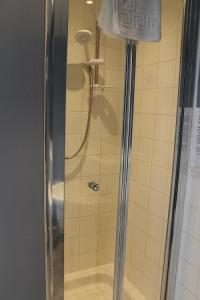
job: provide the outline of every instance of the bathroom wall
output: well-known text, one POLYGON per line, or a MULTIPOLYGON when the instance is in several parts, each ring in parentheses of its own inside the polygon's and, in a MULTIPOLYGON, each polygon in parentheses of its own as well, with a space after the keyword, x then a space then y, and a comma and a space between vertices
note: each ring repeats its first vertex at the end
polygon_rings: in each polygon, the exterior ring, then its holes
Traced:
POLYGON ((174 144, 177 105, 178 83, 178 79, 180 55, 180 46, 182 23, 183 5, 183 1, 171 0, 164 0, 162 3, 162 38, 160 43, 139 43, 137 50, 136 86, 133 143, 133 162, 132 167, 131 190, 129 209, 127 254, 126 265, 126 276, 147 300, 154 300, 159 298, 162 274, 168 212, 174 144))
POLYGON ((189 169, 187 185, 186 199, 185 203, 183 220, 182 231, 181 243, 179 255, 178 270, 176 285, 176 289, 175 300, 195 300, 200 299, 200 230, 199 232, 200 225, 200 206, 199 202, 200 196, 200 190, 199 186, 200 181, 199 176, 200 175, 192 176, 191 169, 189 169))
POLYGON ((0 64, 1 68, 0 75, 0 169, 1 195, 0 224, 1 248, 0 253, 0 299, 45 300, 45 263, 44 210, 44 155, 44 63, 45 41, 44 35, 45 25, 45 8, 44 1, 21 0, 17 1, 7 0, 1 1, 0 18, 0 25, 1 47, 0 64))
MULTIPOLYGON (((71 160, 66 160, 65 189, 65 230, 66 234, 65 239, 65 274, 107 263, 112 262, 114 258, 114 249, 116 230, 115 226, 117 202, 118 182, 119 157, 120 149, 121 109, 124 71, 123 70, 123 42, 108 38, 101 35, 100 47, 101 57, 105 59, 105 63, 100 69, 100 84, 104 84, 110 88, 97 90, 93 100, 92 119, 91 126, 87 145, 78 157, 71 160), (100 185, 100 191, 95 193, 88 188, 88 182, 95 181, 100 185)), ((85 65, 86 60, 83 47, 76 42, 74 38, 75 32, 82 29, 88 29, 95 35, 95 22, 96 18, 94 13, 97 9, 97 5, 93 11, 93 5, 86 5, 84 0, 77 1, 71 0, 69 10, 69 27, 68 60, 67 99, 66 124, 66 155, 72 154, 78 147, 82 141, 86 126, 88 107, 89 86, 87 69, 85 65)), ((94 57, 95 36, 89 45, 90 57, 94 57)))

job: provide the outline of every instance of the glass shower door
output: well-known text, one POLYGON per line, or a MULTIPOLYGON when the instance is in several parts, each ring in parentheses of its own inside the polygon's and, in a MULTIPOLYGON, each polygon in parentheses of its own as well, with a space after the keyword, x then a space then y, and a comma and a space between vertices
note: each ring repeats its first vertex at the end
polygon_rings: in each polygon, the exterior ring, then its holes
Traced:
MULTIPOLYGON (((125 265, 125 272, 120 284, 124 281, 123 298, 127 300, 158 300, 160 297, 166 239, 173 158, 178 92, 178 80, 181 45, 182 20, 184 0, 162 0, 162 40, 158 43, 136 43, 136 74, 135 83, 133 77, 134 99, 133 129, 132 170, 131 177, 127 178, 128 173, 119 173, 120 163, 123 167, 123 154, 120 158, 123 142, 123 130, 130 121, 125 113, 126 107, 123 103, 124 93, 124 80, 125 58, 129 52, 125 50, 125 41, 107 37, 100 32, 96 22, 101 1, 69 0, 67 56, 66 131, 65 164, 65 178, 64 245, 64 285, 65 299, 70 300, 81 299, 113 299, 113 289, 119 288, 119 276, 125 265), (119 192, 125 176, 130 187, 129 202, 124 201, 122 208, 128 212, 128 227, 126 232, 126 220, 117 218, 117 209, 119 218, 121 208, 118 204, 119 192), (125 237, 127 232, 127 241, 123 240, 122 248, 126 250, 125 257, 118 258, 115 254, 118 250, 120 229, 125 237)), ((53 183, 54 204, 62 210, 63 177, 53 183)), ((54 259, 54 267, 50 272, 55 271, 63 275, 62 268, 62 245, 60 251, 54 242, 55 249, 59 250, 59 265, 54 259)), ((63 244, 63 230, 61 221, 59 237, 63 244)), ((53 158, 60 162, 65 158, 55 154, 53 158)), ((115 299, 121 299, 121 294, 114 294, 115 299)), ((60 81, 56 79, 56 87, 60 87, 60 81)), ((56 277, 58 285, 61 285, 60 277, 56 277)), ((55 15, 58 18, 62 4, 55 15)), ((59 299, 63 298, 61 286, 59 299)), ((56 139, 61 137, 61 129, 59 133, 56 139)), ((59 46, 60 38, 55 41, 59 46)), ((58 66, 63 66, 58 59, 58 66)), ((50 151, 48 160, 52 159, 50 151)), ((126 67, 130 66, 128 59, 126 67)), ((50 136, 50 147, 52 141, 50 136)))
POLYGON ((124 299, 138 299, 153 300, 160 299, 162 281, 168 219, 174 148, 178 94, 179 72, 181 45, 183 8, 184 1, 172 1, 162 0, 162 40, 158 43, 143 43, 139 42, 137 46, 136 87, 135 94, 134 117, 133 147, 132 156, 132 169, 129 200, 127 242, 125 274, 125 280, 124 299))
POLYGON ((121 138, 122 109, 124 68, 124 41, 114 39, 104 36, 97 26, 97 17, 100 1, 93 1, 93 5, 81 0, 69 0, 69 22, 68 37, 66 119, 65 204, 65 296, 66 300, 83 299, 112 299, 113 289, 117 207, 118 199, 121 138), (89 132, 87 132, 88 119, 90 119, 90 125, 89 132), (83 141, 84 145, 79 153, 77 153, 83 141))
MULTIPOLYGON (((124 67, 125 54, 123 41, 104 36, 97 28, 97 17, 100 1, 95 1, 89 4, 85 1, 75 1, 69 0, 69 13, 67 83, 66 135, 65 214, 65 299, 99 298, 112 300, 114 282, 117 283, 114 273, 115 263, 124 263, 115 260, 116 234, 117 226, 121 226, 117 218, 122 122, 123 112, 122 108, 124 88, 124 67), (87 133, 88 120, 90 116, 90 129, 87 133), (84 145, 78 154, 82 140, 84 145)), ((124 298, 138 300, 155 300, 160 298, 166 238, 173 159, 178 93, 178 81, 182 24, 183 0, 171 2, 163 0, 162 10, 162 40, 158 43, 138 43, 136 47, 137 51, 135 89, 134 98, 132 169, 130 180, 130 193, 128 207, 128 221, 124 284, 124 298)))

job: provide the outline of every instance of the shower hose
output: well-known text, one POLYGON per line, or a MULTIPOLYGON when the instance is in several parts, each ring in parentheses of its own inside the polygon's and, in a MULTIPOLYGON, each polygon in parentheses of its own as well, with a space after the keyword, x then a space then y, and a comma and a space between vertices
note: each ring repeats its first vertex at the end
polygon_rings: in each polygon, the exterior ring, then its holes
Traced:
POLYGON ((89 135, 90 126, 91 122, 92 110, 92 104, 94 91, 93 86, 93 75, 92 68, 93 67, 89 66, 89 100, 89 104, 87 120, 86 128, 85 130, 84 137, 79 147, 75 153, 70 156, 66 156, 65 159, 68 160, 72 159, 79 155, 86 143, 89 135))

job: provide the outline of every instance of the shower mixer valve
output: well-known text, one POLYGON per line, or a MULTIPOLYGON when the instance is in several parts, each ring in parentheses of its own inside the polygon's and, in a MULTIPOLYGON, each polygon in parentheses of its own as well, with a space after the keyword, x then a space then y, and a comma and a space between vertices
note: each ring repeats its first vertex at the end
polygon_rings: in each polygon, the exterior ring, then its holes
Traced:
POLYGON ((94 182, 89 182, 88 185, 88 187, 94 191, 94 192, 98 192, 100 188, 98 183, 94 182))

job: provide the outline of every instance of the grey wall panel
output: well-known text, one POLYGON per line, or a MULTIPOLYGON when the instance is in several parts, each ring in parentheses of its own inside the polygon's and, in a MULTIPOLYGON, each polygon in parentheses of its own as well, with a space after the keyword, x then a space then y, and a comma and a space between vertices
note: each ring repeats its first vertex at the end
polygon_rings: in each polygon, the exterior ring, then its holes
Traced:
POLYGON ((45 1, 37 0, 0 0, 0 7, 0 300, 45 300, 45 292, 44 230, 43 169, 43 150, 44 145, 43 141, 44 105, 43 101, 44 55, 44 31, 45 1))

